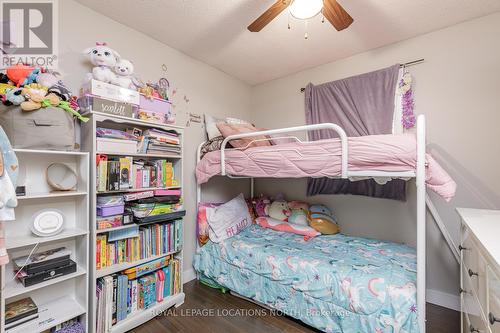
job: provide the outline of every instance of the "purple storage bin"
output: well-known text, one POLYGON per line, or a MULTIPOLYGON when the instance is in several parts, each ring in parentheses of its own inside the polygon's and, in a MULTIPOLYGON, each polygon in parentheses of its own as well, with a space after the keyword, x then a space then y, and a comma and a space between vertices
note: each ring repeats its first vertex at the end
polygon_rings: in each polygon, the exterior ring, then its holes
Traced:
POLYGON ((95 208, 97 208, 97 216, 103 217, 122 214, 124 213, 124 204, 119 204, 121 205, 107 206, 101 206, 99 205, 95 208))
POLYGON ((157 113, 162 113, 167 115, 171 113, 171 102, 166 100, 155 98, 148 98, 141 94, 140 97, 140 101, 139 108, 143 110, 150 111, 157 113))

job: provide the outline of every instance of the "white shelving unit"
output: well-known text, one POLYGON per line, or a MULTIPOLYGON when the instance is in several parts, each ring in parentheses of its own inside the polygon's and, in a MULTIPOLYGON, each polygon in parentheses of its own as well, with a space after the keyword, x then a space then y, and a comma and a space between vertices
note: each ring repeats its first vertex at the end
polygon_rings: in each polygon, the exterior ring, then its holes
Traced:
POLYGON ((4 222, 7 249, 11 262, 0 270, 0 284, 2 288, 0 294, 0 333, 36 333, 44 331, 77 316, 88 331, 88 316, 89 226, 89 154, 85 152, 75 152, 23 149, 15 149, 19 161, 20 169, 19 185, 26 185, 26 195, 18 197, 18 206, 16 210, 16 221, 4 222), (14 279, 13 258, 29 254, 36 245, 35 253, 64 246, 71 250, 71 259, 77 263, 77 272, 66 275, 31 286, 25 287, 18 281, 14 279), (8 330, 4 330, 5 304, 30 296, 39 308, 39 318, 30 321, 8 330), (47 237, 40 237, 31 233, 30 228, 33 214, 40 210, 49 208, 58 209, 64 216, 64 230, 55 236, 47 237), (73 191, 61 192, 53 192, 46 182, 45 170, 53 162, 64 163, 72 168, 78 176, 77 188, 73 191))
MULTIPOLYGON (((163 130, 174 130, 180 135, 182 152, 183 142, 183 126, 161 124, 130 118, 91 111, 86 114, 91 119, 82 127, 82 148, 90 153, 90 186, 91 190, 90 201, 90 262, 89 307, 93 310, 90 316, 90 323, 88 332, 95 333, 95 311, 97 307, 96 300, 96 283, 98 279, 150 261, 159 258, 171 255, 180 260, 181 274, 181 292, 165 299, 161 302, 146 310, 141 310, 128 315, 125 319, 112 326, 111 332, 115 333, 128 331, 142 324, 160 314, 160 312, 174 306, 180 306, 184 301, 185 295, 182 289, 183 280, 182 271, 182 263, 183 254, 182 250, 131 262, 119 264, 104 268, 96 269, 96 236, 111 230, 96 230, 96 204, 97 196, 109 194, 116 194, 159 189, 163 188, 128 189, 115 191, 96 192, 96 155, 101 154, 109 156, 129 156, 140 159, 166 159, 172 162, 174 167, 174 178, 179 181, 180 186, 172 186, 167 189, 182 189, 183 183, 183 167, 182 163, 183 155, 144 154, 138 153, 132 154, 117 152, 100 152, 96 150, 96 127, 122 129, 133 127, 142 129, 155 128, 163 130)), ((184 225, 181 233, 184 234, 184 225)))

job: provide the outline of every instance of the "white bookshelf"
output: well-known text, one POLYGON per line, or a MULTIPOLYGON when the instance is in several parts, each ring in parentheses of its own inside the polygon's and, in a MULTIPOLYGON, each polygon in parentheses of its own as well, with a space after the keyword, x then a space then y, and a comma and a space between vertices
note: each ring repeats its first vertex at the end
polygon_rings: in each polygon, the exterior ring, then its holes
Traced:
MULTIPOLYGON (((96 270, 96 236, 111 231, 111 229, 98 230, 96 226, 96 198, 101 195, 120 194, 160 189, 182 189, 183 183, 183 126, 162 124, 91 111, 85 114, 91 119, 82 127, 82 148, 90 153, 90 186, 91 190, 90 201, 90 263, 89 274, 90 278, 89 287, 89 307, 93 309, 90 315, 90 323, 88 332, 95 333, 95 311, 97 307, 96 300, 96 283, 98 279, 150 261, 170 255, 180 260, 181 282, 181 292, 165 299, 161 302, 146 310, 140 310, 128 315, 125 319, 112 326, 111 333, 126 332, 159 315, 161 311, 165 310, 173 306, 180 306, 184 301, 185 295, 182 288, 183 281, 182 270, 182 245, 180 251, 173 252, 136 261, 118 264, 96 270), (96 154, 106 155, 111 157, 126 156, 141 159, 166 159, 173 163, 174 169, 174 178, 178 180, 180 186, 131 189, 123 189, 116 191, 106 191, 96 192, 96 154), (132 154, 117 152, 102 152, 96 150, 96 127, 112 128, 123 130, 127 128, 134 127, 142 129, 155 128, 163 130, 174 130, 179 134, 181 141, 181 155, 147 154, 138 153, 132 154)), ((111 228, 115 230, 127 228, 127 226, 111 228)), ((182 221, 182 234, 184 234, 184 226, 182 221)))
POLYGON ((26 195, 18 197, 15 221, 4 222, 6 246, 10 259, 9 264, 2 268, 0 274, 2 290, 0 294, 0 333, 13 333, 22 332, 36 333, 44 331, 77 316, 88 331, 89 238, 89 154, 85 152, 76 152, 22 149, 15 149, 19 162, 20 174, 18 184, 26 186, 26 195), (71 259, 77 263, 77 271, 60 277, 27 287, 14 278, 13 258, 29 254, 36 245, 35 253, 64 246, 71 251, 71 259), (39 318, 30 321, 8 330, 4 329, 5 304, 21 299, 30 296, 39 308, 39 318), (31 233, 30 228, 33 215, 40 210, 50 208, 60 210, 64 217, 64 228, 61 233, 50 237, 40 237, 31 233), (76 190, 64 192, 55 192, 48 185, 45 178, 45 170, 53 162, 63 163, 72 168, 79 177, 76 190))

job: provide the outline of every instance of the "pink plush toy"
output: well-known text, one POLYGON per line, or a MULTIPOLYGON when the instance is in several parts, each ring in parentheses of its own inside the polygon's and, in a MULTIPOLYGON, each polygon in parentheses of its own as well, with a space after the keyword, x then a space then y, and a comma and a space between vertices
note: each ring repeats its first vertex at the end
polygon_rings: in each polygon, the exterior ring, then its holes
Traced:
POLYGON ((309 204, 305 202, 297 200, 293 200, 293 201, 288 202, 288 205, 290 209, 302 209, 306 211, 310 210, 309 209, 309 204))

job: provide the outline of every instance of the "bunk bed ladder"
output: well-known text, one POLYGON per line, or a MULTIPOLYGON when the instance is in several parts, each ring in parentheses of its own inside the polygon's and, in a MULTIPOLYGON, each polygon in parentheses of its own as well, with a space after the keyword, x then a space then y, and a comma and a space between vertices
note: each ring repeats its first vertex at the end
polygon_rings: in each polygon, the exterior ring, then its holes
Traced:
POLYGON ((459 251, 443 221, 431 199, 427 193, 426 198, 426 204, 428 209, 446 241, 455 258, 458 264, 460 262, 460 256, 459 251))

